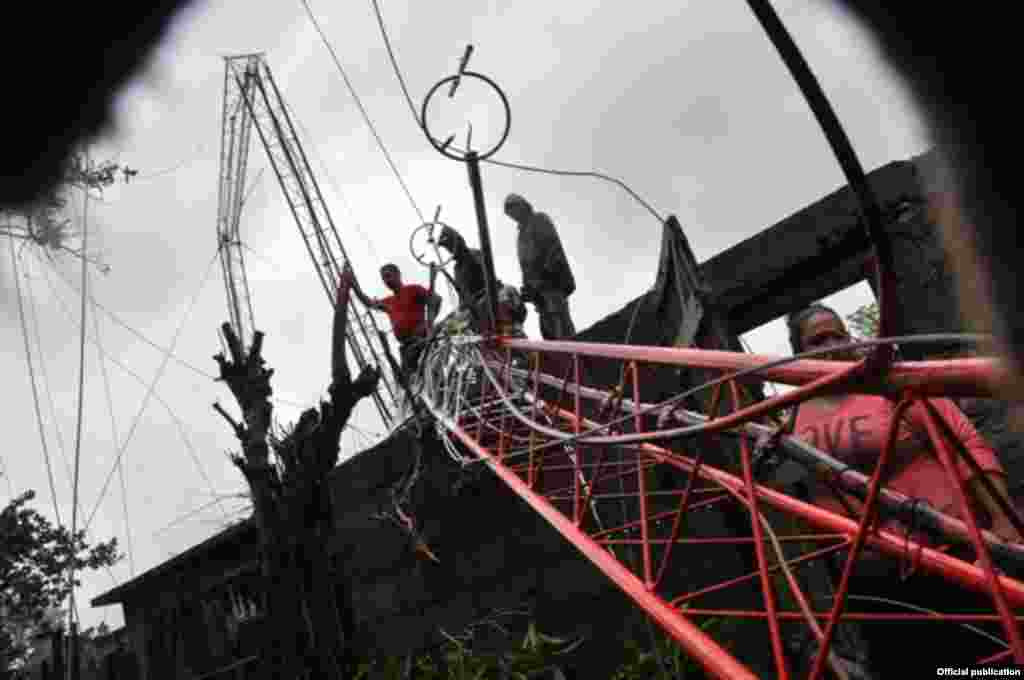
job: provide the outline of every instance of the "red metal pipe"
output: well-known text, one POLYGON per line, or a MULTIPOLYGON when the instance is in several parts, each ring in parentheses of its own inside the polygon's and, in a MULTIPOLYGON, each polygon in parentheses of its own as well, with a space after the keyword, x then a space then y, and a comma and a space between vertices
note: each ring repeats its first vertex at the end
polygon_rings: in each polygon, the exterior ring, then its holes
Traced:
MULTIPOLYGON (((540 373, 541 353, 533 353, 529 356, 535 357, 535 361, 534 382, 531 419, 536 422, 539 405, 540 385, 540 373)), ((530 469, 528 482, 531 489, 537 485, 537 480, 534 445, 535 439, 539 436, 537 432, 531 428, 529 438, 529 461, 530 469)))
POLYGON ((1004 661, 1012 656, 1014 650, 1010 649, 1007 649, 996 654, 985 658, 979 661, 976 665, 991 665, 997 662, 1004 661))
POLYGON ((569 540, 644 610, 649 614, 703 667, 722 680, 757 680, 755 675, 723 649, 710 637, 654 594, 648 591, 642 582, 596 542, 578 529, 548 502, 526 486, 520 478, 500 464, 488 450, 480 446, 457 427, 451 429, 463 443, 481 458, 490 462, 494 471, 514 491, 569 540))
MULTIPOLYGON (((592 534, 591 537, 595 539, 599 537, 620 531, 637 527, 641 522, 639 519, 619 526, 602 530, 592 534)), ((694 510, 712 505, 717 502, 731 498, 730 494, 723 494, 720 496, 695 503, 690 508, 694 510)), ((676 511, 665 511, 660 513, 656 513, 649 518, 650 521, 656 521, 667 518, 674 515, 676 511)))
MULTIPOLYGON (((590 502, 599 479, 605 462, 605 453, 606 449, 602 447, 598 451, 597 456, 598 464, 592 476, 582 503, 580 520, 577 524, 582 530, 584 519, 588 516, 585 510, 590 502)), ((577 469, 582 470, 583 465, 579 464, 577 469)))
MULTIPOLYGON (((637 467, 639 498, 641 518, 642 559, 644 580, 644 584, 648 589, 653 591, 654 587, 651 559, 651 546, 649 542, 649 537, 646 472, 642 456, 637 456, 637 467)), ((633 384, 634 399, 639 401, 639 385, 636 362, 631 361, 629 365, 632 376, 633 384)), ((634 417, 634 425, 636 432, 641 430, 641 418, 637 413, 634 417)), ((576 390, 577 404, 580 391, 576 390)))
MULTIPOLYGON (((628 463, 623 465, 623 470, 606 473, 606 475, 592 481, 594 485, 601 483, 618 479, 636 474, 636 464, 633 460, 628 463)), ((550 496, 561 493, 572 493, 572 486, 561 486, 552 489, 541 490, 537 492, 546 496, 550 496)), ((544 470, 549 471, 557 469, 562 470, 574 469, 573 465, 563 465, 555 467, 544 466, 544 470)), ((645 468, 649 468, 653 467, 657 464, 649 461, 644 461, 645 468)))
MULTIPOLYGON (((912 389, 919 394, 933 396, 991 396, 1009 381, 1012 373, 1003 361, 991 358, 965 358, 936 361, 894 362, 886 375, 876 381, 876 388, 858 384, 853 391, 899 393, 906 389, 912 389)), ((514 339, 500 339, 500 344, 527 351, 579 354, 592 357, 732 371, 751 369, 784 358, 772 356, 716 350, 650 346, 632 346, 604 343, 586 343, 566 341, 545 341, 514 339)), ((758 371, 757 376, 769 381, 796 386, 805 385, 854 364, 847 362, 813 359, 799 359, 787 364, 758 371)))
MULTIPOLYGON (((712 545, 726 545, 751 544, 756 540, 752 537, 738 537, 736 538, 716 538, 686 539, 678 538, 670 541, 677 544, 712 545)), ((787 542, 801 542, 825 540, 835 540, 847 537, 837 534, 812 534, 800 536, 780 536, 776 538, 780 543, 787 542)), ((640 544, 640 539, 600 539, 599 542, 603 544, 640 544)), ((651 544, 668 544, 671 539, 651 539, 651 544)))
MULTIPOLYGON (((919 564, 927 571, 941 576, 977 592, 986 592, 985 578, 982 569, 915 542, 880 529, 867 536, 869 546, 897 559, 909 550, 919 551, 919 564)), ((814 526, 826 531, 854 535, 859 527, 857 522, 820 507, 809 504, 787 495, 759 485, 756 493, 774 508, 800 517, 814 526)), ((1014 607, 1024 607, 1024 583, 999 575, 999 580, 1014 607)), ((719 483, 737 489, 741 488, 741 482, 733 476, 706 464, 702 471, 702 475, 719 483)), ((679 465, 685 469, 692 469, 692 462, 665 456, 665 462, 679 465)), ((654 453, 661 449, 647 443, 644 448, 654 453)))
MULTIPOLYGON (((749 446, 745 438, 740 440, 741 463, 747 496, 748 507, 752 529, 755 540, 754 547, 766 610, 768 614, 768 627, 778 675, 784 680, 789 677, 789 670, 783 647, 779 622, 776 616, 776 607, 774 587, 768 568, 763 533, 754 485, 749 446)), ((730 381, 729 386, 733 403, 733 411, 743 408, 736 382, 730 381)), ((639 403, 638 396, 634 403, 639 403)))
MULTIPOLYGON (((979 568, 899 536, 879 529, 866 538, 869 545, 892 557, 899 558, 909 549, 918 551, 920 564, 927 570, 949 579, 977 592, 987 592, 983 573, 979 568)), ((820 507, 810 504, 760 485, 756 485, 757 495, 776 509, 799 516, 810 524, 826 531, 855 535, 859 527, 859 523, 820 507)), ((649 443, 641 443, 639 448, 649 453, 656 462, 669 464, 687 471, 694 470, 694 460, 649 443)), ((743 482, 732 474, 706 464, 700 472, 704 478, 736 490, 743 490, 743 482)), ((999 575, 999 581, 1014 606, 1024 606, 1024 583, 999 575)), ((557 408, 563 418, 572 418, 571 414, 557 408)), ((586 427, 596 427, 596 423, 583 419, 586 427)), ((715 421, 716 424, 737 414, 731 414, 715 421)), ((840 379, 844 376, 828 376, 826 380, 840 379)), ((812 385, 795 389, 791 393, 807 389, 812 385)), ((857 368, 855 363, 850 369, 857 368)))
POLYGON ((826 627, 823 640, 814 662, 809 678, 813 680, 823 673, 829 647, 842 611, 854 565, 866 541, 868 527, 875 522, 878 494, 885 467, 896 440, 903 414, 910 405, 910 401, 904 400, 896 405, 888 430, 886 440, 869 481, 867 497, 863 507, 862 516, 843 570, 826 627))
MULTIPOLYGON (((965 614, 943 614, 939 615, 929 614, 889 613, 848 612, 843 615, 845 620, 882 621, 918 621, 953 622, 974 622, 995 621, 999 620, 999 615, 965 614)), ((686 612, 692 616, 729 617, 744 618, 768 618, 768 613, 761 611, 720 609, 705 609, 689 607, 686 612)), ((781 619, 803 619, 804 615, 799 612, 786 611, 778 613, 781 619)), ((812 612, 815 618, 827 619, 831 616, 831 612, 812 612)), ((1009 656, 1010 650, 996 654, 996 657, 1009 656)), ((995 660, 995 656, 978 663, 988 663, 995 660)), ((1024 615, 1017 620, 1024 622, 1024 615)))
MULTIPOLYGON (((704 595, 721 590, 759 578, 759 572, 755 571, 714 585, 673 598, 669 604, 678 606, 704 595)), ((848 546, 850 542, 845 540, 834 545, 821 548, 796 558, 786 561, 787 566, 794 566, 840 550, 848 546)), ((777 565, 769 568, 770 573, 780 570, 781 566, 777 565)))
POLYGON ((988 548, 982 538, 975 513, 962 486, 962 482, 954 464, 953 457, 935 421, 935 415, 922 406, 925 424, 934 449, 946 472, 947 476, 955 490, 956 497, 969 529, 972 542, 983 569, 985 577, 997 610, 1002 618, 1002 623, 1016 662, 1024 664, 1024 642, 1021 638, 1019 627, 1015 625, 1013 616, 1000 583, 996 577, 994 568, 988 548))
MULTIPOLYGON (((575 466, 575 472, 573 476, 573 521, 578 528, 581 523, 581 518, 582 510, 580 507, 580 471, 579 464, 582 451, 577 445, 572 461, 575 466)), ((577 390, 574 395, 574 432, 578 435, 580 431, 579 421, 581 414, 580 405, 580 396, 577 390)), ((573 353, 573 379, 575 384, 580 384, 580 375, 579 356, 573 353)))
MULTIPOLYGON (((970 540, 965 522, 953 518, 933 513, 931 519, 946 536, 953 537, 963 537, 964 542, 969 544, 970 540)), ((901 494, 888 489, 883 489, 881 493, 889 506, 898 506, 910 501, 901 494)), ((577 385, 572 387, 586 398, 599 401, 605 393, 592 388, 577 385)), ((851 488, 850 481, 862 477, 860 473, 847 469, 838 480, 846 489, 856 491, 856 488, 851 488)), ((630 410, 643 409, 649 409, 651 404, 632 404, 628 406, 623 401, 623 406, 630 410)), ((541 377, 541 381, 547 381, 548 377, 541 377)), ((717 411, 711 410, 710 415, 714 415, 717 411)), ((866 487, 867 478, 864 478, 866 487)))
POLYGON ((679 536, 682 524, 682 516, 687 511, 691 494, 701 466, 703 457, 702 452, 698 452, 696 459, 696 463, 695 470, 688 475, 686 486, 681 499, 679 508, 675 516, 669 542, 664 554, 654 582, 655 589, 662 581, 676 540, 679 536))
MULTIPOLYGON (((499 438, 498 455, 500 460, 504 461, 506 452, 506 440, 507 436, 506 429, 506 424, 508 413, 507 409, 502 409, 501 417, 499 425, 499 438)), ((504 389, 510 392, 511 379, 512 349, 506 350, 506 357, 504 389)))

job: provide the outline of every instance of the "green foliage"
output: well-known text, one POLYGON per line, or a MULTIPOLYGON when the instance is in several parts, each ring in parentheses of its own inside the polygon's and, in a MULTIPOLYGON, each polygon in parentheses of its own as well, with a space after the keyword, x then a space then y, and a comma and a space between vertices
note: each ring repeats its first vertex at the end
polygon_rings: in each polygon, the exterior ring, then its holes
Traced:
MULTIPOLYGON (((471 635, 449 636, 443 653, 447 666, 447 674, 436 666, 428 654, 415 659, 415 678, 425 680, 482 680, 505 676, 514 680, 554 680, 564 677, 559 667, 562 657, 582 643, 581 639, 572 640, 555 638, 541 633, 531 620, 526 636, 519 645, 504 652, 481 653, 473 649, 471 635)), ((626 661, 610 676, 611 680, 678 680, 690 677, 703 677, 701 667, 684 652, 675 640, 659 632, 655 641, 657 652, 651 648, 647 641, 625 640, 626 661), (659 665, 659 655, 665 666, 659 665)), ((706 619, 699 627, 726 647, 730 646, 726 639, 735 627, 723 619, 706 619)), ((398 656, 380 660, 376 676, 394 680, 403 680, 404 661, 398 656)), ((355 676, 355 680, 368 680, 371 676, 370 662, 363 662, 355 676)))
MULTIPOLYGON (((656 650, 643 646, 633 639, 625 642, 628 655, 627 661, 611 676, 611 680, 678 680, 688 677, 693 673, 701 673, 702 669, 694 660, 687 656, 678 643, 659 631, 655 641, 656 650), (664 665, 659 665, 659 656, 664 665)), ((699 628, 713 637, 722 637, 726 627, 721 619, 711 618, 701 623, 699 628)))
POLYGON ((878 334, 880 317, 878 304, 877 301, 865 305, 859 308, 853 313, 847 316, 847 321, 856 336, 863 338, 875 338, 878 334))
MULTIPOLYGON (((73 538, 67 527, 55 527, 28 504, 36 495, 30 490, 15 498, 0 512, 0 671, 18 665, 28 651, 28 642, 31 634, 53 624, 55 610, 69 596, 70 586, 68 581, 69 569, 73 565, 77 573, 113 565, 120 559, 116 539, 91 546, 85 542, 85 530, 76 532, 73 538)), ((75 586, 82 584, 76 577, 75 586)))
MULTIPOLYGON (((442 651, 448 671, 444 673, 434 662, 429 654, 422 655, 415 659, 416 678, 424 680, 480 680, 498 677, 503 671, 510 680, 549 680, 564 677, 558 667, 561 657, 572 651, 582 643, 582 639, 565 639, 545 635, 532 620, 522 641, 503 652, 482 652, 474 649, 472 627, 459 636, 446 635, 448 642, 442 651)), ((390 657, 381 661, 382 666, 378 670, 382 677, 395 680, 403 679, 403 659, 395 657, 390 657)), ((355 680, 365 680, 370 677, 370 666, 368 662, 361 665, 355 676, 355 680)))

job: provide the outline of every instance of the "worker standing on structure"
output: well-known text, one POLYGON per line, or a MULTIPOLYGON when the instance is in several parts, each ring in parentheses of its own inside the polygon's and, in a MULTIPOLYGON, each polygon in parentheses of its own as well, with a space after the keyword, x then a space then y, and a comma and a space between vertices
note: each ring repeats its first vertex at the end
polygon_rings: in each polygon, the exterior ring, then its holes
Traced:
POLYGON ((368 308, 387 313, 395 336, 399 343, 402 367, 403 372, 408 376, 414 369, 425 344, 431 321, 437 316, 441 303, 441 297, 418 284, 403 284, 400 269, 396 265, 388 263, 381 267, 380 272, 383 283, 393 294, 383 298, 368 298, 360 288, 348 264, 342 273, 343 279, 351 283, 352 289, 362 303, 368 308))
POLYGON ((550 218, 544 213, 536 212, 525 198, 516 194, 509 194, 504 203, 504 213, 517 222, 518 229, 517 250, 523 279, 522 294, 523 301, 532 303, 537 308, 542 338, 549 340, 562 339, 574 336, 576 332, 570 314, 567 298, 575 291, 575 281, 557 232, 550 218))

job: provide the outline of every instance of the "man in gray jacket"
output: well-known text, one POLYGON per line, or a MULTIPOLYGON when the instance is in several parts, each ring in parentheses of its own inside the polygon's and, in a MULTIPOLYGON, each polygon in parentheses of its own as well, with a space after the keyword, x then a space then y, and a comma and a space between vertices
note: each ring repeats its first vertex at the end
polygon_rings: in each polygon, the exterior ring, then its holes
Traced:
POLYGON ((504 213, 516 222, 518 227, 517 251, 523 278, 522 300, 534 304, 539 316, 541 334, 544 339, 553 340, 570 338, 576 333, 570 314, 567 298, 575 291, 575 281, 555 227, 547 214, 534 211, 529 202, 518 194, 509 194, 504 203, 504 213))

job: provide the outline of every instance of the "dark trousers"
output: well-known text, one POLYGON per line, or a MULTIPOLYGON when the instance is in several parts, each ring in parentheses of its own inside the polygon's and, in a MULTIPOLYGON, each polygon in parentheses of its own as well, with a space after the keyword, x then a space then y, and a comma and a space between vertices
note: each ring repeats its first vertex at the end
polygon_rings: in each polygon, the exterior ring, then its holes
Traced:
POLYGON ((567 296, 560 291, 552 290, 540 290, 538 294, 538 299, 535 304, 538 313, 541 335, 546 340, 568 339, 574 336, 576 332, 570 313, 567 296))
POLYGON ((426 336, 417 335, 413 335, 405 338, 398 339, 401 364, 401 369, 404 375, 408 378, 414 374, 421 356, 426 344, 426 336))

